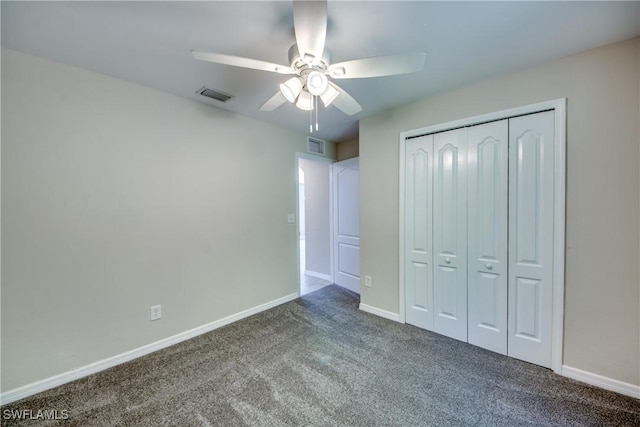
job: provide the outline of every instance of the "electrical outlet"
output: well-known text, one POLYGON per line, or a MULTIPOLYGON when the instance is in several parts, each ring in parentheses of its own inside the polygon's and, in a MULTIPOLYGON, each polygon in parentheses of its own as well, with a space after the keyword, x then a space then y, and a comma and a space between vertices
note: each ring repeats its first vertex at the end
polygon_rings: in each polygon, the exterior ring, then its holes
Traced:
POLYGON ((156 306, 151 306, 150 311, 150 320, 152 321, 160 319, 162 315, 161 312, 161 305, 154 305, 156 306))
POLYGON ((371 287, 372 285, 372 280, 371 276, 365 276, 365 287, 371 287))
POLYGON ((295 215, 294 213, 290 213, 288 214, 287 215, 287 222, 290 223, 295 223, 295 215))

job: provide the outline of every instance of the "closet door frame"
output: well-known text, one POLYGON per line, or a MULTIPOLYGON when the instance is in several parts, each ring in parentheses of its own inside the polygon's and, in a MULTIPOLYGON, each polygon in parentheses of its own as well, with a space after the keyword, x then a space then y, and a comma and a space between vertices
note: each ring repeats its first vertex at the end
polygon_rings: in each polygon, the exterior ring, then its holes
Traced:
POLYGON ((566 98, 553 100, 471 117, 412 130, 401 132, 399 136, 399 297, 399 322, 406 323, 405 298, 405 243, 404 238, 405 226, 404 222, 405 186, 405 140, 429 134, 535 113, 546 111, 553 111, 555 124, 554 133, 554 168, 553 251, 553 293, 552 316, 551 369, 556 373, 561 374, 562 368, 564 313, 565 237, 566 161, 566 98))

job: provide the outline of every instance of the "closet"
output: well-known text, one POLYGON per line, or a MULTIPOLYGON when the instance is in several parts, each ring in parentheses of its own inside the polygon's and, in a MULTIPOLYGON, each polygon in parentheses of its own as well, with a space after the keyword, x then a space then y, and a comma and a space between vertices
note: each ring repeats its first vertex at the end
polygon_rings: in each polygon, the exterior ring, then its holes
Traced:
POLYGON ((547 367, 552 365, 554 290, 554 212, 556 111, 548 110, 413 136, 401 138, 402 149, 401 210, 401 277, 404 283, 404 316, 407 323, 497 352, 547 367))

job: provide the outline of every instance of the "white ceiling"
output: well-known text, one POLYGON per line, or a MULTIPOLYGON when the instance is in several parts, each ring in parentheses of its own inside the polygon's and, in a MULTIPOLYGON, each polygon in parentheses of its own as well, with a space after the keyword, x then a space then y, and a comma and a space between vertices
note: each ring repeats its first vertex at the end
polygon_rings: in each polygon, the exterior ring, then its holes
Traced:
MULTIPOLYGON (((309 130, 309 114, 288 103, 272 112, 258 112, 259 107, 278 90, 278 85, 288 76, 197 61, 191 57, 191 49, 248 57, 288 65, 287 50, 295 42, 291 1, 137 2, 1 2, 2 46, 47 58, 192 99, 304 133, 309 130), (234 95, 233 99, 223 104, 195 94, 203 85, 234 95)), ((337 142, 357 136, 360 118, 446 90, 592 48, 640 35, 640 2, 509 2, 341 1, 329 0, 327 45, 333 53, 333 62, 383 55, 425 51, 428 59, 422 72, 408 75, 339 81, 340 85, 362 104, 363 111, 351 118, 332 106, 320 109, 320 131, 313 135, 337 142)))

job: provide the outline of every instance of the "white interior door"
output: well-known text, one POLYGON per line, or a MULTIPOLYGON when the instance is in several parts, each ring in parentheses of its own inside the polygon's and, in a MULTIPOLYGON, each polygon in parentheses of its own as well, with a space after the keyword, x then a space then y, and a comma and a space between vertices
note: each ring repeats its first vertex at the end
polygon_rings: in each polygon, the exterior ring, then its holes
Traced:
POLYGON ((433 177, 433 134, 406 141, 405 160, 405 233, 404 237, 405 251, 405 293, 406 323, 433 331, 433 280, 432 201, 433 177))
POLYGON ((433 220, 434 248, 434 331, 459 340, 467 341, 467 216, 466 160, 467 129, 463 128, 434 134, 434 178, 433 201, 434 205, 433 220))
POLYGON ((508 161, 508 121, 507 119, 475 126, 468 128, 468 332, 468 342, 481 347, 503 354, 507 354, 507 265, 508 161))
POLYGON ((360 254, 359 231, 359 158, 354 158, 333 164, 334 202, 334 280, 335 284, 360 294, 360 254))
POLYGON ((513 357, 551 368, 551 352, 553 253, 554 113, 549 111, 510 119, 509 126, 509 212, 509 321, 508 354, 513 357))

